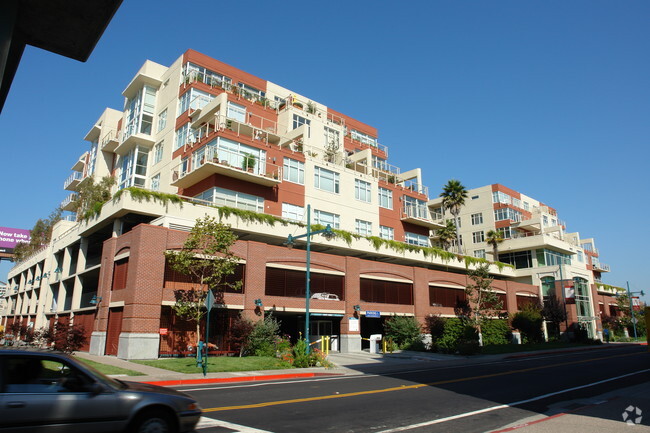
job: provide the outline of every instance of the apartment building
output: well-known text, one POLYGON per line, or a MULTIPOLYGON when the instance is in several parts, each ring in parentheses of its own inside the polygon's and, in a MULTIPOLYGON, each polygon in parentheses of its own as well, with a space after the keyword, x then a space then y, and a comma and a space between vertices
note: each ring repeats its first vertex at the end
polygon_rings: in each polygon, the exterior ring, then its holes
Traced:
MULTIPOLYGON (((468 190, 467 198, 459 216, 461 243, 461 252, 468 255, 485 258, 513 265, 517 271, 514 280, 538 287, 537 295, 543 298, 554 292, 558 298, 566 303, 569 323, 578 323, 585 327, 593 339, 602 328, 602 317, 617 314, 614 307, 616 303, 615 295, 622 289, 602 284, 601 274, 610 271, 609 266, 600 262, 599 253, 593 238, 582 239, 579 233, 567 233, 567 224, 559 218, 557 210, 531 197, 499 184, 493 184, 468 190), (487 243, 489 230, 500 231, 503 241, 497 245, 496 258, 493 246, 487 243)), ((442 212, 442 197, 428 201, 433 212, 442 212)), ((526 302, 525 294, 520 294, 518 301, 520 305, 526 302)))
MULTIPOLYGON (((447 258, 431 246, 431 234, 444 225, 443 212, 430 202, 420 167, 403 170, 389 163, 389 148, 379 142, 377 129, 295 92, 189 49, 169 67, 146 61, 124 90, 124 110, 106 109, 85 136, 90 148, 75 162, 63 188, 71 192, 61 206, 70 211, 82 184, 111 175, 116 181, 112 193, 125 189, 91 214, 58 222, 49 245, 16 265, 9 273, 8 313, 2 323, 32 324, 35 328, 70 322, 83 325, 89 336, 88 352, 128 358, 151 358, 183 352, 194 341, 193 326, 173 315, 174 291, 188 287, 186 279, 169 268, 163 253, 180 248, 196 219, 210 214, 230 225, 239 237, 232 251, 241 259, 235 278, 244 281, 241 291, 227 291, 211 314, 210 341, 223 351, 231 350, 230 331, 233 320, 240 314, 256 320, 269 313, 280 319, 283 331, 296 339, 304 326, 306 258, 304 247, 286 248, 287 236, 304 233, 307 206, 311 207, 311 224, 330 225, 349 234, 330 239, 314 235, 311 248, 311 290, 317 297, 310 302, 312 341, 323 335, 332 336, 335 351, 356 351, 362 348, 362 338, 382 331, 383 319, 395 314, 412 315, 422 322, 429 315, 453 316, 456 301, 464 297, 468 268, 476 265, 462 257, 447 258), (140 194, 130 194, 130 187, 140 188, 140 194)), ((489 267, 507 312, 516 312, 520 297, 540 298, 539 283, 513 257, 511 267, 489 267)), ((489 226, 487 213, 481 227, 489 226)), ((592 310, 579 317, 594 316, 592 310)), ((482 200, 491 201, 491 192, 482 200)))

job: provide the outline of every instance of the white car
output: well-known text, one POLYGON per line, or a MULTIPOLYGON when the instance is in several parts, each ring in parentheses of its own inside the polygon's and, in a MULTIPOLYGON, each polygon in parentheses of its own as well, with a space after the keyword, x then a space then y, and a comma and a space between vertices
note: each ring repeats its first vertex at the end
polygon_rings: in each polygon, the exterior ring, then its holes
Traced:
POLYGON ((311 297, 311 299, 328 300, 333 300, 338 301, 340 300, 338 295, 330 293, 324 292, 320 292, 322 293, 314 293, 311 297))

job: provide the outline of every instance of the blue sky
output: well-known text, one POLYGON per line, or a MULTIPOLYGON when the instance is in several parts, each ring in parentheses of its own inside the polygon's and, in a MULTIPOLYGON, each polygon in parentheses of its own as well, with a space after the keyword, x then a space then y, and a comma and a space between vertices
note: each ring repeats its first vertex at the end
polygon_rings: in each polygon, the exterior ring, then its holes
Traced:
MULTIPOLYGON (((0 118, 5 186, 0 226, 30 229, 38 218, 45 217, 68 195, 62 188, 73 163, 89 146, 82 139, 106 106, 122 110, 121 92, 146 59, 168 66, 189 47, 297 92, 378 128, 380 142, 389 147, 390 162, 406 170, 420 166, 433 197, 450 177, 460 179, 468 189, 498 182, 555 207, 571 232, 578 230, 583 238, 595 237, 602 261, 613 268, 603 279, 606 283, 624 286, 628 280, 633 291, 650 289, 643 238, 648 217, 650 110, 650 3, 646 1, 432 1, 274 2, 252 0, 242 4, 196 0, 188 4, 173 1, 125 0, 86 64, 30 47, 26 50, 0 118)), ((5 280, 10 264, 0 264, 0 280, 5 280)))

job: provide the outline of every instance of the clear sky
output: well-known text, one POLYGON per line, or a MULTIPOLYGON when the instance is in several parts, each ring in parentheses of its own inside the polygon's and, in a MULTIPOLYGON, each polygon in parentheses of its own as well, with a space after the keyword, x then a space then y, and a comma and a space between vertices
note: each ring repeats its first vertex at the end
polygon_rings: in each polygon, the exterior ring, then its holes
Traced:
MULTIPOLYGON (((437 196, 446 180, 457 177, 468 189, 498 182, 556 208, 571 232, 578 231, 583 238, 595 237, 602 261, 613 269, 602 281, 623 287, 628 280, 633 291, 650 289, 644 235, 648 220, 650 109, 650 2, 644 0, 610 1, 385 1, 274 2, 258 0, 224 3, 211 1, 125 0, 88 61, 82 63, 31 47, 27 47, 0 118, 4 186, 0 226, 30 229, 38 218, 47 217, 69 193, 62 188, 73 164, 90 145, 82 139, 106 107, 123 109, 122 91, 146 59, 168 66, 189 47, 288 88, 378 128, 380 142, 389 147, 390 162, 405 171, 421 166, 431 196, 437 196)), ((4 281, 11 264, 0 264, 0 280, 4 281)))

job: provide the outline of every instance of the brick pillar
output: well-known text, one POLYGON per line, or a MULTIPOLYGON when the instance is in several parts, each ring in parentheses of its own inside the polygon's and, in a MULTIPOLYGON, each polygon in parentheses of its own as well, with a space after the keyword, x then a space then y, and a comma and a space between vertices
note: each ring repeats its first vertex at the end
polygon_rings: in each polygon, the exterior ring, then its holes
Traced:
POLYGON ((344 353, 347 352, 357 352, 361 351, 360 321, 360 314, 354 311, 354 306, 361 304, 360 295, 360 263, 359 259, 351 257, 346 257, 345 264, 345 314, 341 321, 341 332, 340 351, 344 353), (356 330, 351 330, 351 323, 356 323, 356 330))

